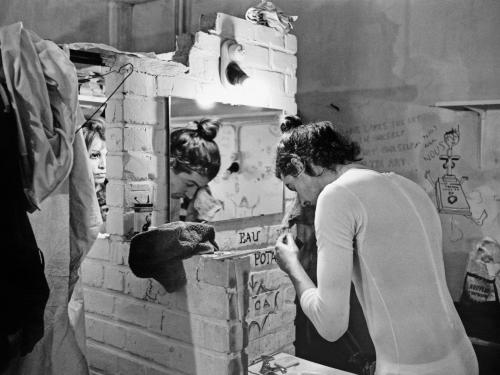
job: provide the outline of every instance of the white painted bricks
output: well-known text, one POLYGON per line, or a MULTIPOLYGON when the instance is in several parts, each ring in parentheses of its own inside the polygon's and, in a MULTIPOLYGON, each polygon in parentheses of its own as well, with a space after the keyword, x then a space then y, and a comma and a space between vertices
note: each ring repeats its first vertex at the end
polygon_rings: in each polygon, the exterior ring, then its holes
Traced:
POLYGON ((106 231, 111 235, 128 236, 133 228, 133 211, 125 208, 119 207, 109 207, 106 224, 106 231))
POLYGON ((271 68, 270 59, 270 49, 266 47, 262 46, 255 45, 247 43, 242 43, 245 50, 245 57, 241 65, 253 68, 258 68, 268 70, 271 68))
MULTIPOLYGON (((190 374, 243 374, 243 368, 241 354, 232 354, 222 351, 207 350, 200 347, 194 348, 185 341, 170 338, 154 332, 149 333, 135 326, 129 326, 97 315, 89 314, 86 320, 86 327, 89 339, 105 349, 113 357, 127 357, 131 360, 138 358, 133 362, 140 363, 145 360, 152 361, 154 365, 169 369, 178 370, 190 374)), ((162 318, 165 323, 170 323, 170 331, 176 331, 179 336, 191 341, 190 331, 197 332, 202 336, 209 348, 224 348, 223 344, 216 339, 223 336, 230 337, 226 328, 221 326, 220 329, 210 323, 206 324, 202 321, 196 322, 185 321, 185 317, 180 320, 171 315, 162 318), (189 330, 189 325, 194 323, 198 325, 189 330), (220 335, 219 329, 225 332, 220 335)), ((114 367, 113 362, 104 358, 94 358, 92 366, 102 370, 109 371, 114 367)), ((136 374, 129 369, 125 374, 136 374)))
POLYGON ((137 151, 152 152, 154 151, 153 142, 153 127, 146 125, 142 126, 136 125, 127 126, 123 129, 124 135, 124 149, 130 151, 137 151))
POLYGON ((262 336, 254 340, 250 341, 247 349, 248 357, 250 363, 260 358, 261 354, 268 354, 276 352, 281 352, 284 348, 289 347, 291 342, 292 344, 295 339, 295 327, 293 321, 278 331, 262 336))
POLYGON ((116 127, 106 126, 106 147, 109 152, 116 152, 120 153, 124 151, 124 127, 116 127))
POLYGON ((212 53, 207 53, 205 50, 193 47, 189 54, 189 75, 197 78, 201 81, 216 81, 220 80, 218 71, 219 63, 219 57, 212 53))
POLYGON ((218 36, 209 34, 204 32, 196 32, 195 35, 194 47, 201 49, 212 55, 216 57, 220 57, 220 39, 218 36))
POLYGON ((117 265, 124 265, 128 266, 128 262, 129 250, 130 243, 128 241, 124 241, 121 236, 111 236, 110 243, 110 262, 117 265))
MULTIPOLYGON (((196 32, 193 46, 189 52, 189 67, 178 63, 121 55, 116 63, 116 69, 130 61, 135 70, 109 101, 106 111, 108 152, 107 161, 108 184, 107 201, 109 208, 106 225, 109 238, 98 240, 82 265, 88 333, 88 356, 92 373, 98 375, 119 374, 128 375, 193 374, 222 375, 245 374, 248 361, 277 350, 293 350, 294 289, 288 278, 277 268, 272 248, 279 233, 278 227, 258 227, 217 233, 217 241, 223 251, 231 251, 228 257, 195 256, 183 262, 188 281, 186 286, 176 293, 167 293, 155 280, 135 278, 128 266, 129 238, 133 225, 133 203, 146 201, 148 196, 154 204, 153 223, 162 225, 167 215, 165 144, 166 140, 165 97, 170 95, 193 99, 206 95, 220 102, 282 109, 289 113, 295 113, 297 39, 292 35, 281 35, 276 30, 223 14, 213 17, 212 32, 196 32), (227 38, 234 39, 245 46, 248 59, 242 64, 251 77, 261 81, 260 90, 263 94, 255 98, 237 95, 221 85, 219 75, 220 43, 227 38), (232 254, 234 250, 256 249, 245 255, 245 253, 232 254)), ((125 73, 106 75, 106 89, 108 96, 125 77, 125 73)))
MULTIPOLYGON (((256 359, 261 355, 291 346, 293 342, 293 320, 295 315, 294 296, 289 294, 291 283, 284 273, 277 268, 268 250, 252 250, 248 254, 244 252, 222 253, 223 257, 206 255, 196 256, 183 261, 188 280, 186 287, 175 293, 168 293, 154 280, 136 278, 127 267, 122 265, 127 242, 118 242, 113 236, 110 248, 110 260, 88 259, 84 262, 84 267, 93 269, 84 280, 88 336, 97 346, 92 349, 97 351, 101 346, 117 357, 126 356, 136 364, 149 360, 161 369, 181 371, 191 374, 204 373, 198 365, 194 368, 188 367, 194 356, 207 366, 212 366, 215 374, 243 374, 248 362, 256 359), (209 364, 216 359, 220 364, 209 364)), ((117 363, 93 353, 90 357, 91 365, 105 374, 117 363)))
POLYGON ((283 35, 271 28, 259 25, 255 25, 246 20, 224 14, 219 13, 215 16, 211 15, 202 16, 202 21, 204 28, 214 34, 219 35, 224 38, 233 38, 237 40, 251 41, 255 43, 269 45, 276 49, 281 49, 291 54, 297 53, 297 40, 296 36, 291 34, 283 35))
POLYGON ((123 91, 128 94, 134 94, 140 96, 151 97, 155 97, 157 94, 156 90, 157 84, 157 78, 155 75, 136 72, 134 72, 127 79, 124 84, 123 91))
POLYGON ((108 101, 106 108, 106 123, 109 124, 118 123, 122 123, 124 120, 124 118, 123 95, 117 97, 115 93, 108 101))
POLYGON ((159 125, 164 126, 165 122, 165 115, 164 100, 161 98, 157 99, 154 97, 145 97, 133 95, 128 95, 124 97, 123 104, 123 119, 126 123, 137 124, 159 125))
POLYGON ((113 290, 120 292, 124 291, 125 274, 130 271, 113 266, 106 265, 104 269, 104 286, 106 289, 113 290))
POLYGON ((89 251, 86 257, 86 258, 99 260, 108 261, 110 257, 110 247, 109 238, 107 237, 103 237, 105 238, 98 237, 89 251))
POLYGON ((289 54, 275 50, 270 50, 270 65, 272 70, 274 70, 290 74, 294 74, 297 67, 297 56, 289 54))
POLYGON ((113 152, 109 151, 107 155, 106 160, 106 171, 108 179, 122 179, 123 173, 124 153, 120 152, 113 152))
POLYGON ((157 177, 158 171, 156 167, 157 160, 157 156, 151 153, 142 152, 138 151, 130 151, 123 155, 123 177, 128 180, 134 181, 143 180, 155 180, 157 177))
POLYGON ((286 94, 292 96, 293 94, 294 96, 297 91, 297 80, 295 76, 293 75, 285 75, 285 92, 286 94))
POLYGON ((287 34, 285 37, 285 50, 289 52, 289 53, 296 54, 297 52, 297 38, 295 35, 291 34, 287 34))

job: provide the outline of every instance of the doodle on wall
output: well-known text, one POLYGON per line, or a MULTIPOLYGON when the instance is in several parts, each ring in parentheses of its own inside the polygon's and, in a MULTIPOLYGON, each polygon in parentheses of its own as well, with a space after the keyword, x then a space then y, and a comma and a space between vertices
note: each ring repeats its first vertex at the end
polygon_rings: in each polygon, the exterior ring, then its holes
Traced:
MULTIPOLYGON (((440 177, 436 181, 432 178, 430 170, 426 170, 424 177, 428 187, 425 189, 429 194, 432 190, 435 194, 438 211, 442 214, 455 214, 465 216, 478 226, 483 226, 487 220, 491 221, 497 215, 496 211, 491 218, 486 209, 492 209, 491 200, 495 201, 495 194, 489 187, 481 186, 469 191, 464 187, 463 182, 468 180, 468 176, 459 178, 452 172, 461 156, 453 154, 453 147, 459 143, 460 139, 460 131, 458 125, 456 129, 452 129, 444 134, 444 142, 439 142, 446 150, 446 154, 440 155, 439 159, 444 161, 443 167, 446 171, 444 175, 440 177)), ((453 222, 451 226, 453 229, 453 222)))
POLYGON ((446 171, 444 175, 438 178, 435 182, 431 180, 430 173, 426 171, 426 177, 434 186, 438 211, 442 214, 456 214, 469 217, 472 215, 469 203, 462 186, 463 181, 467 180, 467 177, 458 178, 453 172, 457 162, 461 157, 453 153, 453 147, 459 144, 460 138, 460 133, 459 126, 455 129, 453 128, 449 131, 445 132, 444 136, 444 142, 447 147, 446 154, 440 155, 439 159, 444 161, 443 168, 446 171))

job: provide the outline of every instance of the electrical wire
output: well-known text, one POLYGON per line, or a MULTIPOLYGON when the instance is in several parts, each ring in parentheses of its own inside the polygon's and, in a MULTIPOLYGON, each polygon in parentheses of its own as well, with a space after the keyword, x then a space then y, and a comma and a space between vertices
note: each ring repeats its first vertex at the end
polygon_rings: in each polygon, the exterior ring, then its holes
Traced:
POLYGON ((107 104, 110 99, 131 75, 134 71, 134 67, 132 63, 127 63, 123 65, 117 70, 112 70, 100 76, 103 77, 107 75, 115 72, 117 73, 121 73, 125 72, 129 67, 131 69, 128 73, 106 99, 79 128, 75 132, 75 134, 88 124, 92 120, 96 113, 97 113, 107 104))

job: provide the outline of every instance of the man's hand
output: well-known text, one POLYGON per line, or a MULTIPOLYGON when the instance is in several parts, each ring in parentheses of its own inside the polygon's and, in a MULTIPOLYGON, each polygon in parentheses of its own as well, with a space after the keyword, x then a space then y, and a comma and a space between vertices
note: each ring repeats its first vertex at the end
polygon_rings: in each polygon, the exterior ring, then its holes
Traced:
POLYGON ((288 274, 290 274, 294 268, 300 265, 299 258, 299 250, 291 234, 290 233, 286 233, 279 236, 275 246, 275 256, 277 263, 282 270, 288 274))
POLYGON ((302 266, 299 260, 299 250, 291 234, 287 233, 279 237, 275 246, 275 256, 277 263, 281 269, 288 274, 294 286, 299 299, 304 291, 311 288, 315 288, 314 284, 302 266))

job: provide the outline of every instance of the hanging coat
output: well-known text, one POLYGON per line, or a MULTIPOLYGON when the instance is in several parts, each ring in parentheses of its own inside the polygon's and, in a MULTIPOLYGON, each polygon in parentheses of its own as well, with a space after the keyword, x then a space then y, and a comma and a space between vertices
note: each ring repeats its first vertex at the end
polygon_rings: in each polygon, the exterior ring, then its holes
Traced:
POLYGON ((53 42, 39 38, 36 34, 23 28, 23 24, 20 22, 0 28, 0 48, 4 75, 11 98, 11 104, 15 112, 17 121, 22 185, 29 204, 28 212, 32 212, 38 208, 41 202, 60 186, 69 174, 72 166, 72 144, 76 128, 76 116, 78 104, 78 84, 75 67, 61 49, 53 42))
POLYGON ((81 329, 75 333, 68 317, 68 303, 75 285, 80 264, 96 238, 101 219, 86 149, 81 132, 75 134, 75 129, 85 121, 78 106, 78 87, 76 70, 66 54, 54 43, 41 39, 30 31, 23 29, 21 22, 0 28, 1 75, 6 82, 16 120, 16 130, 18 142, 22 188, 28 205, 27 210, 32 212, 40 208, 30 219, 36 239, 45 257, 45 274, 51 291, 44 313, 44 335, 28 355, 15 358, 10 362, 6 374, 41 375, 56 375, 60 374, 87 375, 89 371, 82 346, 77 340, 83 336, 81 329))

